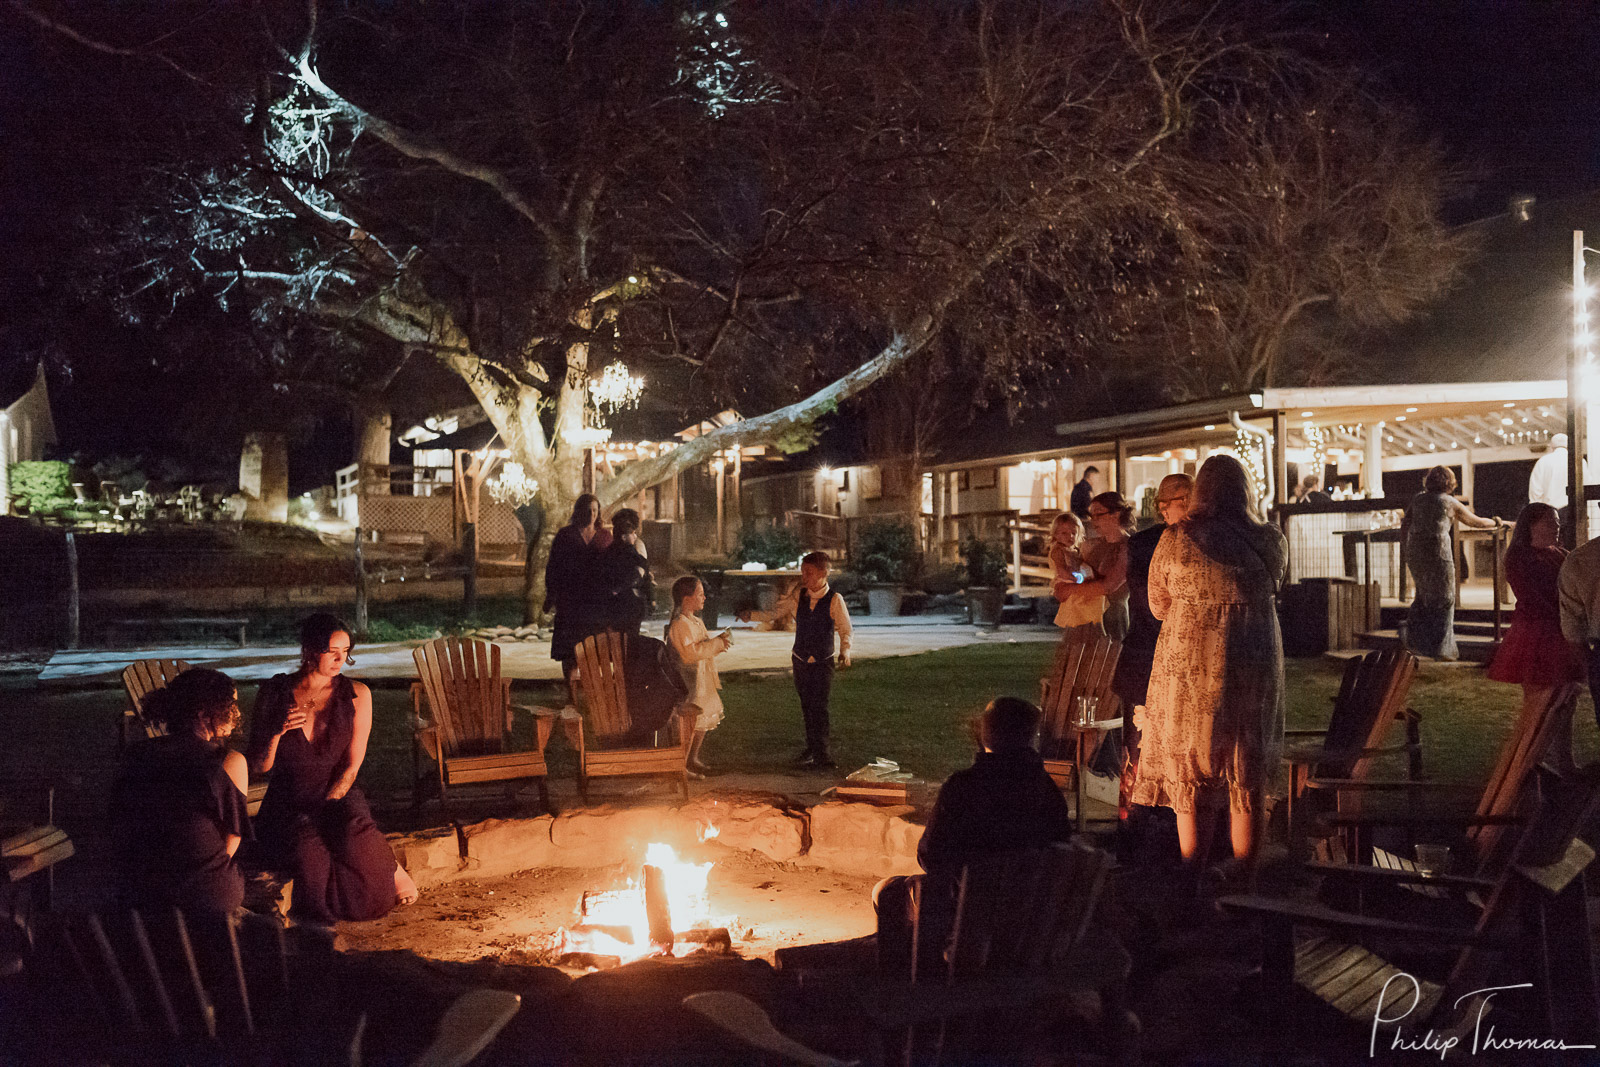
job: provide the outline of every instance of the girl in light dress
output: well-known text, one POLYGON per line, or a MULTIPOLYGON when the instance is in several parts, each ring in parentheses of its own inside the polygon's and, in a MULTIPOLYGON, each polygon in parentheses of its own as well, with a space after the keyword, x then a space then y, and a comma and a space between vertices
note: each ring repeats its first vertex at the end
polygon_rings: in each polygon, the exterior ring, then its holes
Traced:
POLYGON ((672 587, 674 605, 672 617, 666 628, 666 640, 676 653, 689 691, 685 702, 694 706, 699 712, 688 759, 688 769, 694 776, 704 776, 710 770, 700 759, 700 751, 707 732, 719 725, 724 716, 715 657, 731 647, 731 637, 725 632, 715 636, 709 635, 699 614, 706 604, 705 590, 699 579, 689 574, 678 579, 672 587))
POLYGON ((1101 632, 1101 620, 1105 604, 1104 597, 1085 597, 1072 595, 1074 586, 1094 577, 1094 571, 1085 561, 1080 550, 1082 530, 1079 518, 1071 512, 1062 512, 1053 519, 1048 556, 1052 572, 1052 591, 1059 604, 1054 623, 1068 633, 1083 627, 1091 628, 1095 632, 1101 632))

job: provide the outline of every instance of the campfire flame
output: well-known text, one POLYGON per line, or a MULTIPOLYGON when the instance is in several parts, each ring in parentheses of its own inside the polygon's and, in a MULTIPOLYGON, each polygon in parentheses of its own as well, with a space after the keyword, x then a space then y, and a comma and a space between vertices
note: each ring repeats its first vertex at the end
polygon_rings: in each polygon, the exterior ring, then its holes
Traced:
MULTIPOLYGON (((683 955, 699 947, 698 942, 675 937, 672 945, 652 942, 643 875, 629 879, 625 888, 585 893, 578 925, 560 931, 558 950, 561 954, 582 954, 617 957, 623 964, 652 955, 683 955)), ((714 862, 696 863, 680 860, 672 847, 661 842, 648 845, 643 865, 660 869, 673 931, 676 935, 728 925, 729 920, 714 921, 711 915, 707 895, 708 878, 714 862)))

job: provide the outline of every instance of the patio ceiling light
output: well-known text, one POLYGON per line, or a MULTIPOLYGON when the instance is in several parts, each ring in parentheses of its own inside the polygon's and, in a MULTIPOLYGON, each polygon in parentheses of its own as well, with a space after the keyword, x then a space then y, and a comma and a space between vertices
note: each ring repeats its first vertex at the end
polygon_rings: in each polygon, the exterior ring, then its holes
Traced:
POLYGON ((1418 411, 1417 407, 1411 406, 1413 407, 1407 407, 1406 410, 1407 413, 1414 413, 1418 411))
POLYGON ((1507 408, 1511 408, 1515 406, 1515 402, 1513 401, 1503 402, 1503 407, 1507 408))
POLYGON ((1405 422, 1407 418, 1404 414, 1396 417, 1396 422, 1405 422))

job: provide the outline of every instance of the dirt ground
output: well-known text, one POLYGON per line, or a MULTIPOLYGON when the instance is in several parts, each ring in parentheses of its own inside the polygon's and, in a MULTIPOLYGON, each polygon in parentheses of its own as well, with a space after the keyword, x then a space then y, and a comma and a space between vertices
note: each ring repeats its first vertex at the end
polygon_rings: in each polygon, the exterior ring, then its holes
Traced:
MULTIPOLYGON (((426 893, 418 903, 373 922, 340 924, 341 945, 355 951, 409 950, 422 958, 446 962, 554 963, 544 952, 551 934, 576 921, 584 890, 619 888, 631 873, 620 867, 537 869, 494 880, 449 882, 426 893)), ((874 932, 870 891, 876 879, 841 875, 815 867, 775 862, 758 853, 709 846, 704 858, 716 858, 707 884, 711 915, 725 921, 735 936, 734 949, 742 958, 772 960, 777 948, 855 938, 874 932)), ((582 968, 566 968, 570 974, 582 973, 582 968)))

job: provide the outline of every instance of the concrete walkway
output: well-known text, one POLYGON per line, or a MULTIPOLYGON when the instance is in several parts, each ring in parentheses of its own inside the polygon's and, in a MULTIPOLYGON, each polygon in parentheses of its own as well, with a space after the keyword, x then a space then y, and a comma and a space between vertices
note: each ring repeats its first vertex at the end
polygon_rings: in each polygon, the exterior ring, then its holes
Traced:
MULTIPOLYGON (((240 681, 258 681, 296 668, 299 650, 293 646, 231 648, 177 645, 132 649, 73 650, 56 653, 37 677, 41 684, 56 686, 116 684, 122 668, 139 659, 179 659, 221 670, 240 681)), ((1056 641, 1060 634, 1054 627, 1008 626, 998 631, 974 627, 958 615, 854 620, 853 658, 862 660, 911 655, 933 650, 979 644, 1056 641)), ((717 659, 721 673, 788 669, 794 635, 782 631, 761 632, 734 623, 732 648, 717 659)), ((361 680, 378 683, 408 681, 416 677, 411 650, 419 641, 358 646, 350 675, 361 680)), ((549 641, 501 641, 502 674, 518 680, 554 680, 560 677, 559 665, 549 658, 549 641)), ((650 620, 645 632, 657 634, 664 620, 650 620)))

